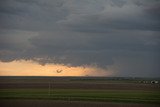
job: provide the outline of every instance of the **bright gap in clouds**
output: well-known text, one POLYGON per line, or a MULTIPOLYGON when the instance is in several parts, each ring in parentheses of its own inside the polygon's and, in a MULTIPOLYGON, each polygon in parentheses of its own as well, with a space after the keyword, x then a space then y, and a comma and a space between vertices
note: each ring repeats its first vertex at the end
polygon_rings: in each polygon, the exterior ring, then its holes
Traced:
POLYGON ((51 64, 41 65, 31 60, 17 60, 19 61, 5 62, 0 62, 0 76, 109 76, 113 73, 107 71, 107 70, 100 68, 99 68, 95 66, 78 66, 76 67, 68 66, 60 64, 51 64), (61 71, 62 72, 57 72, 57 71, 61 71))

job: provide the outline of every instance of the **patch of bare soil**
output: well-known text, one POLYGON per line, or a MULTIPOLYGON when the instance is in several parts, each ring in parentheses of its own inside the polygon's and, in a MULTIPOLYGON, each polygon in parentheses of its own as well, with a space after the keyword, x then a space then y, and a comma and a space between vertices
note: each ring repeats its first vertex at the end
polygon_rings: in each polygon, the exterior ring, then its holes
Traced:
MULTIPOLYGON (((158 84, 144 84, 128 83, 123 84, 125 83, 104 83, 106 84, 102 83, 69 83, 65 82, 67 83, 50 83, 51 88, 54 89, 96 89, 101 90, 99 89, 112 90, 141 90, 145 91, 154 90, 152 91, 160 90, 160 85, 158 84)), ((16 83, 17 82, 13 83, 0 83, 0 89, 14 89, 12 88, 16 89, 21 88, 27 89, 32 88, 30 89, 35 88, 41 89, 44 88, 42 89, 48 88, 48 83, 22 83, 24 82, 20 83, 16 83)))
POLYGON ((109 103, 101 102, 91 102, 75 101, 60 101, 44 100, 0 100, 0 107, 159 107, 159 105, 152 105, 148 104, 150 105, 144 104, 132 104, 128 103, 130 104, 126 103, 128 104, 124 103, 126 104, 122 103, 111 103, 107 102, 109 103))

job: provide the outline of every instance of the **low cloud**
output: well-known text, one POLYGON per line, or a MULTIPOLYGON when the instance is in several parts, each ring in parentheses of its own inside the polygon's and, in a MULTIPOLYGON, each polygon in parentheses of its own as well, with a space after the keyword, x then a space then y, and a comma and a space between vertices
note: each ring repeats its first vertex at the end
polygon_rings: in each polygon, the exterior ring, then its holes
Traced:
POLYGON ((157 77, 159 69, 158 64, 159 64, 160 44, 160 33, 159 6, 160 2, 156 0, 149 1, 149 0, 100 0, 62 0, 29 0, 6 0, 0 2, 0 60, 4 62, 10 62, 16 60, 31 60, 36 61, 42 65, 51 64, 63 64, 67 66, 69 65, 74 67, 87 65, 90 66, 96 63, 97 70, 102 69, 115 71, 115 75, 124 76, 150 76, 150 74, 157 77), (135 67, 134 65, 138 63, 135 67))

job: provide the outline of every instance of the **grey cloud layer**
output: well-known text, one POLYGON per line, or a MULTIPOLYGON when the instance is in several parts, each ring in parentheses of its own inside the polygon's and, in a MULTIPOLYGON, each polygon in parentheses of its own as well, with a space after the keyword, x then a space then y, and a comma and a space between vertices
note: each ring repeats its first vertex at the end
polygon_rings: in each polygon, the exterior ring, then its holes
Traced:
POLYGON ((106 69, 111 69, 115 71, 117 76, 156 76, 160 74, 159 70, 160 38, 160 14, 158 10, 160 9, 160 1, 156 0, 85 0, 22 0, 6 0, 0 2, 0 57, 1 61, 9 61, 23 59, 30 59, 35 60, 42 64, 49 63, 60 63, 75 66, 80 66, 93 64, 106 69))

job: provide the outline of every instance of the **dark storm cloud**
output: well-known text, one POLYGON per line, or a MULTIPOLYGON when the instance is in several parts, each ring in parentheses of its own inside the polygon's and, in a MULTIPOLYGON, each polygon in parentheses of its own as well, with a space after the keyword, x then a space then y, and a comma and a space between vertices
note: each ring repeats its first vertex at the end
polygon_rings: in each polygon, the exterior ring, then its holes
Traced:
MULTIPOLYGON (((64 20, 59 21, 58 23, 63 25, 61 26, 68 26, 65 28, 70 28, 74 31, 87 32, 107 32, 111 29, 117 29, 136 30, 160 30, 160 21, 158 20, 154 20, 154 18, 152 18, 156 15, 153 15, 152 9, 154 10, 158 10, 157 8, 153 7, 148 7, 148 5, 155 6, 157 2, 156 2, 151 5, 143 4, 140 6, 133 2, 126 2, 122 1, 122 4, 124 5, 119 6, 119 2, 112 1, 107 1, 108 4, 101 5, 99 6, 98 4, 97 7, 99 7, 96 11, 93 10, 86 14, 80 13, 81 14, 72 13, 64 20), (103 7, 100 8, 100 6, 101 6, 103 7)), ((83 6, 78 8, 79 10, 83 10, 84 7, 85 9, 85 5, 83 6)))
POLYGON ((158 10, 160 9, 160 1, 156 0, 85 0, 17 0, 6 0, 0 2, 0 57, 1 61, 9 61, 22 59, 29 60, 35 60, 42 64, 49 63, 60 63, 75 66, 79 66, 95 64, 100 67, 113 70, 120 76, 148 76, 152 75, 155 76, 159 74, 159 70, 160 36, 160 14, 158 10))
POLYGON ((56 23, 54 23, 58 20, 62 19, 67 15, 67 11, 64 9, 63 8, 61 4, 62 0, 46 1, 46 2, 42 0, 24 1, 26 0, 7 0, 3 2, 2 1, 0 8, 1 18, 0 16, 1 22, 0 28, 10 29, 27 30, 32 31, 47 30, 51 30, 55 29, 56 23))

